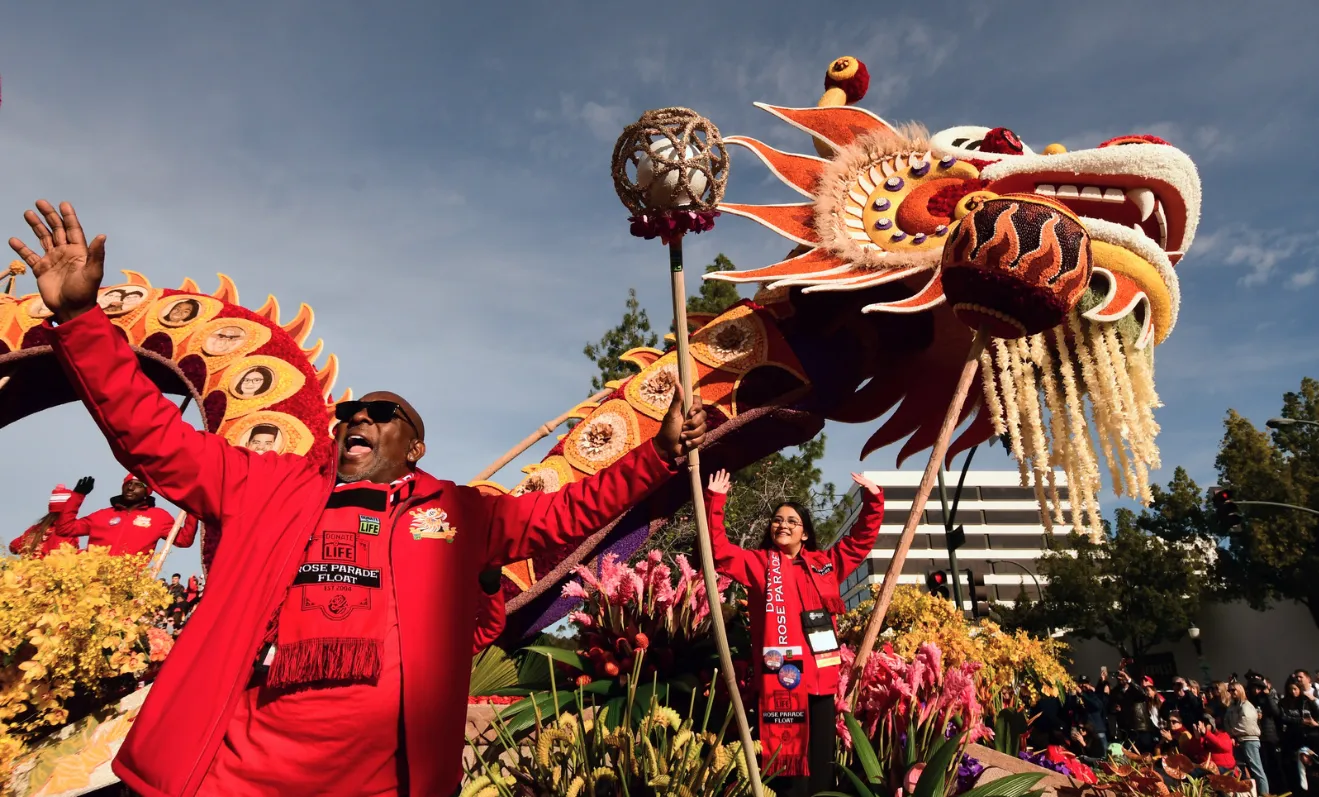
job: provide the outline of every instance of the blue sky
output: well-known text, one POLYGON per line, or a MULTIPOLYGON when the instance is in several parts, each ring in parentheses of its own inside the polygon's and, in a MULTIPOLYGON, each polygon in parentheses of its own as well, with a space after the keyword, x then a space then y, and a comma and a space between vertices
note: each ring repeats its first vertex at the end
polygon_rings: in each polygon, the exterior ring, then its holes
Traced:
MULTIPOLYGON (((283 3, 6 5, 0 12, 0 237, 26 232, 20 213, 37 197, 73 201, 90 232, 108 234, 109 268, 131 268, 171 288, 189 276, 213 290, 217 271, 232 275, 249 307, 274 293, 289 313, 304 300, 318 313, 314 331, 343 361, 339 389, 391 389, 411 397, 428 421, 431 472, 464 481, 538 425, 587 395, 591 368, 580 349, 618 319, 629 286, 663 327, 669 314, 664 252, 631 236, 607 174, 610 149, 619 130, 647 108, 685 104, 711 117, 723 129, 805 152, 809 142, 750 103, 814 104, 830 60, 852 54, 867 62, 874 80, 864 106, 892 121, 919 120, 935 130, 961 123, 1010 127, 1037 149, 1052 141, 1083 148, 1122 133, 1156 132, 1186 150, 1200 165, 1205 197, 1199 239, 1180 265, 1183 305, 1179 326, 1156 354, 1166 480, 1177 463, 1207 484, 1228 406, 1262 424, 1305 374, 1319 375, 1319 233, 1313 202, 1313 144, 1319 112, 1312 31, 1319 27, 1319 6, 1307 1, 1267 3, 1267 15, 1225 2, 1011 3, 652 4, 633 14, 617 3, 472 4, 324 2, 283 3)), ((123 475, 81 407, 72 404, 5 428, 0 528, 12 537, 40 514, 50 487, 90 473, 100 482, 88 505, 103 506, 123 475)), ((744 269, 774 262, 786 251, 782 240, 744 219, 727 218, 685 247, 693 271, 722 251, 744 269)), ((796 201, 757 162, 737 152, 728 195, 734 201, 796 201)), ((843 485, 872 427, 830 426, 825 477, 843 485)), ((196 554, 181 551, 166 570, 196 570, 196 554)), ((866 468, 891 468, 894 448, 872 455, 866 468)), ((1010 467, 999 452, 977 457, 980 466, 1010 467)))

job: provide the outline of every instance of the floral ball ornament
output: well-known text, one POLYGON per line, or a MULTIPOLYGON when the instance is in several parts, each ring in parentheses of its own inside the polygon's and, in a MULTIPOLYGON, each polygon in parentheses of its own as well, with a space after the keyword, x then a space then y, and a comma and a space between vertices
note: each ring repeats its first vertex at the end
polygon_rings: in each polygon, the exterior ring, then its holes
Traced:
POLYGON ((1004 339, 1026 338, 1060 325, 1077 304, 1091 278, 1091 243, 1085 228, 1074 214, 1061 205, 1033 195, 995 195, 981 192, 965 199, 956 212, 964 213, 942 257, 942 280, 945 293, 958 319, 974 329, 984 328, 993 337, 1004 339))
POLYGON ((615 146, 612 161, 612 175, 619 200, 632 212, 630 232, 635 236, 650 239, 659 237, 667 244, 688 232, 699 233, 712 229, 727 181, 729 162, 722 137, 714 123, 689 109, 675 107, 648 111, 623 131, 615 146))

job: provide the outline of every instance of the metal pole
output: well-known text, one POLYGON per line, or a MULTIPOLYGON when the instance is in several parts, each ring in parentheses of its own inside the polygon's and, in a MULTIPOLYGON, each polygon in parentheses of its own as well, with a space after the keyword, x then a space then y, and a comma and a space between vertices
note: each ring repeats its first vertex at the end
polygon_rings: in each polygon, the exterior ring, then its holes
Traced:
POLYGON ((1251 505, 1260 506, 1267 506, 1287 509, 1304 512, 1315 515, 1319 515, 1319 510, 1312 509, 1307 507, 1282 503, 1262 501, 1233 501, 1239 506, 1247 506, 1251 505))
POLYGON ((937 480, 944 523, 946 545, 952 580, 953 598, 958 611, 963 611, 963 603, 958 572, 958 566, 955 548, 949 542, 949 535, 954 527, 952 521, 945 483, 944 471, 941 465, 937 475, 937 480))

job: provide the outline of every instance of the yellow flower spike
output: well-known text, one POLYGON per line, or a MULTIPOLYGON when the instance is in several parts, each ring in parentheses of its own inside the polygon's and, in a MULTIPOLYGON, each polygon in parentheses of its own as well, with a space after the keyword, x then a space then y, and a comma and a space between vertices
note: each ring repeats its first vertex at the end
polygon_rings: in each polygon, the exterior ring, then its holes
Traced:
POLYGON ((491 779, 487 776, 483 775, 475 778, 461 791, 459 797, 475 797, 483 789, 490 785, 491 779))
POLYGON ((579 797, 582 790, 585 785, 585 781, 582 776, 577 775, 570 784, 565 797, 579 797))
POLYGON ((675 731, 679 729, 682 723, 681 718, 677 711, 669 707, 661 707, 656 710, 655 715, 657 721, 662 721, 675 731))

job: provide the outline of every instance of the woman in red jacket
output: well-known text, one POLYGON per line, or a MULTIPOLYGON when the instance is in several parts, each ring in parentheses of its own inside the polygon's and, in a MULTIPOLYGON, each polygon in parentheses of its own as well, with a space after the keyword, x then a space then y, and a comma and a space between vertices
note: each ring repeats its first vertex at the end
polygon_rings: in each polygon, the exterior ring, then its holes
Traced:
POLYGON ((834 616, 844 611, 839 585, 869 555, 883 517, 883 490, 861 475, 852 473, 866 503, 850 534, 827 551, 820 551, 808 508, 794 501, 782 503, 768 521, 760 548, 747 551, 729 542, 723 522, 724 505, 731 479, 722 469, 710 478, 707 498, 713 551, 718 572, 747 587, 751 624, 753 665, 759 690, 760 739, 765 762, 773 755, 772 770, 789 781, 786 794, 814 794, 834 787, 833 762, 836 717, 834 707, 840 661, 834 616))
POLYGON ((48 503, 48 513, 36 523, 27 529, 22 535, 11 542, 9 546, 11 553, 25 557, 43 558, 61 545, 68 544, 77 549, 77 541, 62 538, 56 534, 54 527, 58 521, 63 507, 70 500, 71 492, 61 483, 51 494, 48 503))

